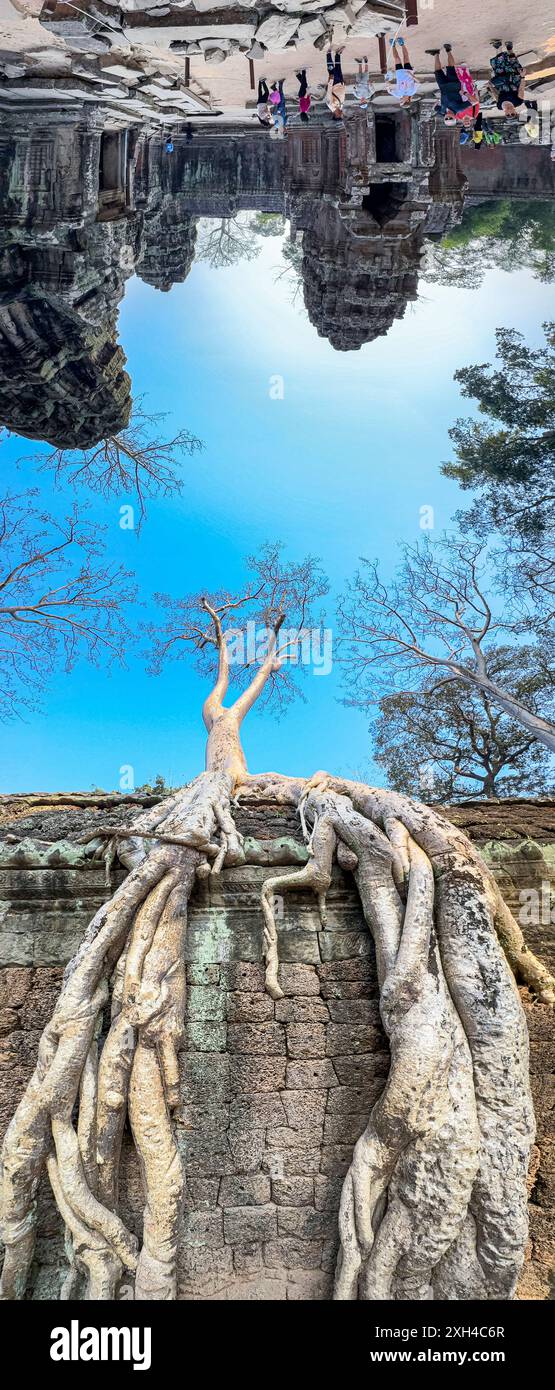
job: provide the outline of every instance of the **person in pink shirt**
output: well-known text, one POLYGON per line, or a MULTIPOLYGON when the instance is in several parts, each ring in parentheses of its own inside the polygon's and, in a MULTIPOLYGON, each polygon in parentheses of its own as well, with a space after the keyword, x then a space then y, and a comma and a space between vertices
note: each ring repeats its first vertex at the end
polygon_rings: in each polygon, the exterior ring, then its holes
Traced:
POLYGON ((306 69, 303 69, 296 74, 299 83, 298 100, 298 106, 300 114, 300 118, 302 122, 308 122, 309 118, 308 114, 311 104, 311 97, 308 88, 306 69))

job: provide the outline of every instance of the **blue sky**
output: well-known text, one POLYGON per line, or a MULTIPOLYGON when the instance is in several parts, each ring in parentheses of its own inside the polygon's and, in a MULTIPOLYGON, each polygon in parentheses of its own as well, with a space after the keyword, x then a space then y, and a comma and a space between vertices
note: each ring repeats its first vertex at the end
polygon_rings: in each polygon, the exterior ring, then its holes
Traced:
MULTIPOLYGON (((290 558, 319 554, 332 586, 326 612, 333 627, 333 598, 356 568, 359 555, 378 556, 387 571, 395 567, 399 542, 418 539, 420 506, 434 506, 436 535, 444 529, 462 498, 457 485, 441 476, 438 465, 451 456, 447 430, 455 416, 469 412, 452 377, 457 366, 493 359, 495 327, 512 324, 537 341, 546 311, 546 288, 527 272, 489 271, 480 290, 461 290, 420 282, 420 298, 386 336, 355 353, 337 354, 290 301, 288 284, 274 280, 280 261, 280 241, 266 239, 258 260, 222 271, 195 264, 187 280, 164 295, 134 278, 129 282, 120 315, 120 336, 136 396, 145 393, 149 407, 170 412, 169 429, 185 425, 205 441, 204 454, 184 461, 185 489, 179 498, 152 501, 141 535, 119 529, 120 506, 131 498, 92 499, 92 514, 104 524, 110 557, 135 570, 144 602, 137 621, 154 617, 150 596, 156 591, 178 594, 242 584, 244 558, 269 538, 285 541, 290 558), (279 373, 284 379, 284 399, 270 398, 270 379, 279 373)), ((204 737, 200 713, 207 686, 183 662, 169 664, 158 678, 146 676, 142 640, 128 654, 127 668, 107 673, 80 663, 70 675, 58 674, 45 691, 43 711, 1 729, 0 786, 1 791, 118 788, 121 767, 133 766, 136 786, 161 773, 175 785, 203 767, 204 737)), ((253 711, 244 726, 244 743, 250 770, 276 769, 304 774, 326 764, 341 773, 383 778, 372 762, 367 716, 342 706, 339 673, 336 667, 329 678, 309 676, 302 686, 308 703, 295 702, 278 723, 270 714, 253 711)), ((30 449, 13 438, 2 447, 2 474, 14 491, 38 481, 51 512, 64 513, 68 501, 48 491, 46 476, 13 471, 16 458, 30 449)))

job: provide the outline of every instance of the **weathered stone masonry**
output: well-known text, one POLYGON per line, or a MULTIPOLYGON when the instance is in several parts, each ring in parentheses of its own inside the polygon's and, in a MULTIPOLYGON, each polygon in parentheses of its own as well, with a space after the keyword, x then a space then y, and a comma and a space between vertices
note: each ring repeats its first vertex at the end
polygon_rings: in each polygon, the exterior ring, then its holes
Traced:
MULTIPOLYGON (((187 1195, 181 1244, 180 1298, 330 1298, 336 1253, 337 1210, 343 1174, 388 1070, 388 1047, 380 1023, 373 947, 351 881, 336 868, 328 900, 329 923, 323 932, 312 894, 286 895, 279 921, 282 999, 274 1003, 263 990, 261 888, 268 868, 254 864, 224 870, 222 877, 199 884, 192 905, 187 947, 188 984, 186 1046, 182 1056, 182 1101, 177 1117, 180 1143, 186 1160, 187 1195)), ((130 820, 130 804, 77 806, 68 805, 4 803, 0 833, 0 1127, 2 1135, 33 1068, 40 1033, 51 1012, 63 971, 95 909, 105 899, 104 865, 75 840, 91 824, 130 820)), ((448 813, 481 846, 513 910, 520 911, 519 893, 536 889, 539 906, 552 878, 555 850, 555 807, 551 804, 517 802, 452 808, 448 813)), ((555 1043, 554 1017, 546 1006, 528 1003, 532 1077, 539 1132, 531 1176, 530 1255, 520 1287, 521 1298, 549 1299, 554 1258, 555 1154, 553 1114, 555 1043)), ((58 1216, 45 1184, 31 1297, 57 1298, 63 1262, 62 1234, 58 1216)), ((242 832, 259 840, 282 838, 301 844, 298 823, 284 808, 252 806, 245 800, 236 816, 242 832)), ((123 1218, 139 1232, 143 1202, 137 1161, 129 1144, 122 1163, 123 1218)), ((521 920, 530 947, 553 968, 554 934, 547 924, 527 925, 521 920)))

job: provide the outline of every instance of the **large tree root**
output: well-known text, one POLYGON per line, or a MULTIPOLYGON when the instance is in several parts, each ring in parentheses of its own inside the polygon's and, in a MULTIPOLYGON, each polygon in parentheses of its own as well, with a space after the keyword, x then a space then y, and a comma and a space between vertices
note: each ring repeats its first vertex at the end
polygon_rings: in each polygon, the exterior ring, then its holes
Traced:
MULTIPOLYGON (((507 946, 512 967, 549 1002, 553 1000, 554 981, 524 945, 518 928, 481 860, 464 836, 432 811, 397 795, 319 774, 303 786, 291 779, 252 779, 248 789, 304 806, 304 821, 312 826, 309 865, 299 873, 269 878, 262 889, 266 941, 272 936, 272 895, 311 886, 321 895, 330 882, 334 849, 343 868, 353 867, 364 914, 375 941, 383 1021, 390 1040, 391 1066, 387 1084, 356 1147, 343 1189, 339 1219, 341 1243, 336 1276, 335 1298, 512 1298, 523 1261, 527 1234, 526 1177, 534 1124, 529 1086, 527 1032, 520 1000, 500 942, 507 946)), ((271 982, 277 979, 277 932, 274 922, 271 982)))
POLYGON ((6 1248, 0 1291, 2 1299, 23 1298, 33 1255, 37 1190, 45 1167, 65 1222, 71 1269, 64 1296, 71 1296, 78 1276, 86 1277, 86 1297, 115 1298, 123 1270, 136 1272, 137 1297, 174 1297, 175 1261, 182 1176, 170 1118, 178 1098, 177 1052, 181 1037, 185 990, 183 945, 188 901, 196 874, 241 858, 243 851, 228 808, 233 780, 224 773, 207 772, 174 797, 136 818, 133 839, 125 838, 119 855, 131 870, 127 879, 95 916, 74 959, 66 970, 64 987, 40 1043, 36 1069, 5 1135, 0 1186, 2 1233, 6 1248), (146 1203, 143 1250, 117 1215, 117 1187, 121 1141, 128 1107, 144 1178, 146 1203), (114 970, 113 1019, 98 1065, 96 1041, 114 970), (77 1130, 72 1120, 77 1097, 80 1102, 77 1130), (156 841, 157 829, 165 839, 156 841))
MULTIPOLYGON (((61 1297, 115 1298, 131 1278, 137 1299, 171 1299, 176 1297, 176 1255, 184 1183, 171 1115, 179 1096, 178 1060, 185 1001, 184 945, 188 902, 196 879, 245 860, 245 851, 230 810, 237 782, 298 807, 308 846, 308 861, 281 874, 270 873, 262 890, 267 990, 280 998, 275 894, 307 889, 317 896, 323 927, 334 859, 355 878, 366 921, 375 941, 382 1016, 391 1047, 390 1077, 355 1148, 341 1199, 336 1298, 512 1298, 526 1240, 526 1170, 534 1126, 528 1084, 527 1037, 520 1001, 500 941, 514 969, 546 999, 554 999, 552 979, 527 948, 492 879, 465 836, 427 808, 390 793, 318 774, 308 783, 272 776, 249 780, 235 746, 228 711, 211 722, 215 766, 173 797, 139 815, 128 832, 108 828, 107 862, 117 853, 130 874, 95 917, 65 975, 64 988, 41 1039, 35 1071, 7 1131, 2 1157, 0 1196, 5 1257, 0 1290, 3 1299, 24 1297, 34 1246, 37 1189, 45 1169, 66 1228, 69 1270, 61 1297), (130 1123, 143 1177, 145 1201, 142 1248, 119 1216, 118 1179, 125 1119, 130 1123), (112 987, 110 1026, 102 1025, 112 987)), ((254 862, 292 865, 300 857, 276 842, 275 855, 254 847, 254 862)))

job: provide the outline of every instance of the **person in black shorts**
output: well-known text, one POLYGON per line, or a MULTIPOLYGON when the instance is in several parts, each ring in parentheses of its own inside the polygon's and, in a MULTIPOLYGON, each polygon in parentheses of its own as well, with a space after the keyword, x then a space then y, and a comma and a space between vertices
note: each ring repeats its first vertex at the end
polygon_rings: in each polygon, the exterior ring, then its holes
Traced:
POLYGON ((464 127, 468 128, 472 126, 475 112, 467 96, 463 94, 460 79, 456 71, 456 63, 451 44, 445 42, 446 63, 444 68, 440 60, 441 49, 425 50, 434 57, 435 76, 440 95, 440 101, 436 109, 445 119, 446 123, 451 123, 457 119, 461 120, 464 127))
POLYGON ((534 100, 526 100, 524 95, 525 89, 525 82, 523 77, 517 89, 506 87, 501 90, 494 87, 493 90, 497 98, 497 105, 504 115, 510 117, 518 116, 519 112, 523 108, 536 111, 538 110, 538 103, 534 100))
POLYGON ((493 47, 497 50, 495 56, 490 61, 492 72, 492 80, 490 86, 497 100, 497 107, 507 116, 517 116, 522 108, 538 111, 537 101, 527 101, 524 96, 525 88, 525 71, 514 52, 512 42, 508 40, 503 48, 502 40, 493 40, 493 47))
POLYGON ((269 108, 268 104, 269 100, 269 91, 266 80, 263 77, 258 83, 256 114, 261 125, 271 129, 271 122, 269 108))
POLYGON ((518 91, 505 90, 498 93, 498 99, 497 104, 499 109, 507 116, 518 116, 520 108, 537 111, 538 107, 537 101, 524 99, 524 83, 523 81, 518 91))
POLYGON ((512 41, 506 41, 504 45, 501 39, 494 39, 491 44, 496 51, 494 56, 490 61, 492 83, 499 90, 517 90, 524 75, 524 69, 517 56, 514 52, 514 47, 512 41))
MULTIPOLYGON (((394 85, 387 85, 387 90, 390 94, 394 95, 402 106, 410 105, 419 88, 419 83, 415 77, 406 41, 399 35, 396 39, 390 40, 391 55, 395 66, 394 85)), ((393 74, 388 73, 386 78, 393 79, 393 74)))

